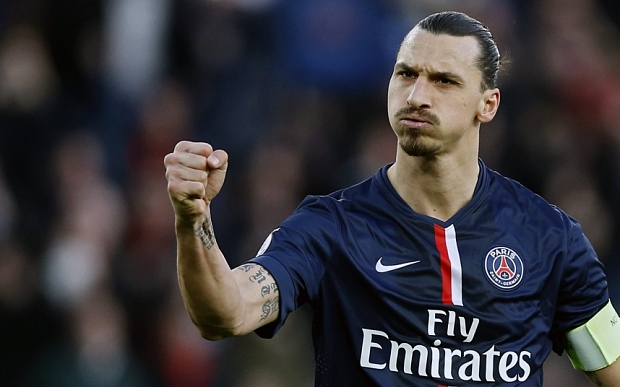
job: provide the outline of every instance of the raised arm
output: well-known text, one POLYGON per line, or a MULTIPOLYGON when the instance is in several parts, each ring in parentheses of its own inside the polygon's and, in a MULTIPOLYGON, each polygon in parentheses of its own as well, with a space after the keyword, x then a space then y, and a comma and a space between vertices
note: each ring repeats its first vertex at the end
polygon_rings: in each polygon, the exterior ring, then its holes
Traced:
POLYGON ((274 320, 278 314, 278 294, 276 282, 264 267, 254 264, 244 264, 232 271, 216 242, 210 211, 211 201, 219 192, 224 182, 228 163, 228 155, 223 150, 214 150, 210 144, 184 141, 178 143, 173 152, 167 155, 164 160, 169 195, 175 212, 175 223, 177 242, 177 271, 180 288, 186 308, 192 320, 204 338, 211 340, 246 334, 274 320))

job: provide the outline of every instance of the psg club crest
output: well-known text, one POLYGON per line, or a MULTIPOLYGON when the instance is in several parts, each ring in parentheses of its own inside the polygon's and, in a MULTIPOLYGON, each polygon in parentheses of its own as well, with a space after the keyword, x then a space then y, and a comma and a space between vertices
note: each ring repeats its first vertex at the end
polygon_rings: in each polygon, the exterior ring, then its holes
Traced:
POLYGON ((485 259, 485 271, 488 278, 494 285, 503 290, 511 290, 518 286, 523 277, 523 264, 521 259, 517 253, 511 249, 506 247, 495 247, 488 252, 485 259))

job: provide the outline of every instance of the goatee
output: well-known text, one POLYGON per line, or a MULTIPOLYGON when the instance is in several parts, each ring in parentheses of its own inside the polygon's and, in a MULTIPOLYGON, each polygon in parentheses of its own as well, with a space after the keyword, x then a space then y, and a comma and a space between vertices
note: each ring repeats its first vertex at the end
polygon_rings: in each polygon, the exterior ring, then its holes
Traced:
POLYGON ((422 139, 422 131, 415 129, 408 129, 404 135, 399 139, 399 145, 402 150, 408 155, 414 157, 425 157, 434 156, 437 152, 439 150, 439 146, 437 145, 425 143, 422 139))

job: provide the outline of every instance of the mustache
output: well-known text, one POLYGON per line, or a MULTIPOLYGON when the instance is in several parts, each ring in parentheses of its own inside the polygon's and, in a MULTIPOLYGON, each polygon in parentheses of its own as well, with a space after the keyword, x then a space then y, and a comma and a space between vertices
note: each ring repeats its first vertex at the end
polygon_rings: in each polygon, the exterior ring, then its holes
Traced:
POLYGON ((426 120, 432 124, 438 125, 440 122, 439 118, 435 115, 427 110, 423 109, 418 109, 410 107, 402 108, 396 112, 395 116, 397 119, 401 119, 404 117, 413 115, 418 116, 426 120))

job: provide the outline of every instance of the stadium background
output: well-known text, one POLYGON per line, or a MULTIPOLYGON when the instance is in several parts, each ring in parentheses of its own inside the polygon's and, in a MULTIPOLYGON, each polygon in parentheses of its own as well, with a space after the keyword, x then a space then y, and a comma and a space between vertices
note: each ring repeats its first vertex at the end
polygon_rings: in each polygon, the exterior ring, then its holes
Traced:
MULTIPOLYGON (((467 12, 490 26, 503 53, 508 53, 513 64, 501 78, 502 102, 497 118, 482 128, 481 156, 488 166, 520 181, 578 219, 608 268, 612 299, 620 300, 620 18, 610 0, 418 0, 1 0, 0 5, 0 386, 264 387, 311 386, 313 369, 308 309, 298 311, 274 340, 262 340, 254 335, 220 342, 203 341, 186 316, 176 283, 173 214, 167 196, 162 158, 181 139, 208 141, 231 154, 227 183, 214 204, 214 224, 219 243, 233 266, 254 255, 269 231, 293 210, 305 194, 325 194, 369 176, 394 157, 395 141, 385 113, 385 93, 397 47, 407 30, 428 13, 451 8, 467 12)), ((571 369, 568 360, 552 354, 546 364, 546 386, 589 386, 586 378, 571 369)))

